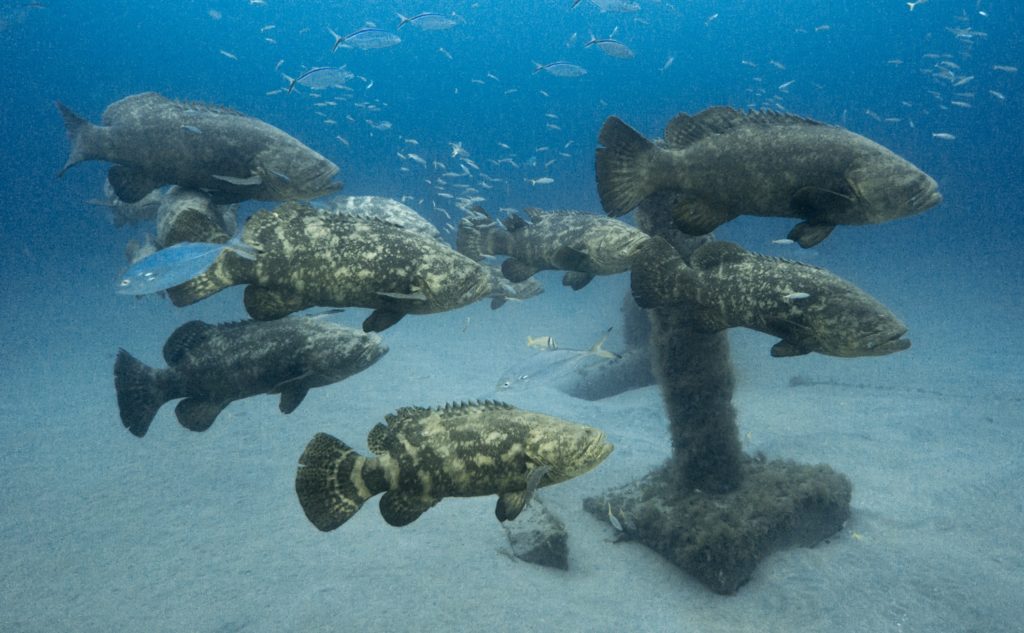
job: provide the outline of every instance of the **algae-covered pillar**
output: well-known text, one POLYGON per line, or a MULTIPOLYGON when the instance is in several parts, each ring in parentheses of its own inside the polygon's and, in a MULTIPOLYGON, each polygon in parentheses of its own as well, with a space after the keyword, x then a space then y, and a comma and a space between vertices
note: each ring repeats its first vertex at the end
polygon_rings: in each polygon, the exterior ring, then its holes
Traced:
MULTIPOLYGON (((707 334, 693 328, 692 311, 685 305, 649 310, 652 371, 658 380, 670 425, 673 453, 669 461, 638 481, 585 501, 585 509, 620 528, 622 539, 638 541, 655 550, 720 594, 733 593, 750 578, 758 562, 776 549, 797 545, 812 546, 838 531, 848 517, 852 484, 842 475, 823 465, 810 466, 746 455, 742 452, 732 399, 734 383, 726 332, 707 334)), ((649 234, 665 237, 685 258, 708 238, 691 238, 674 229, 664 210, 671 206, 666 198, 655 196, 642 204, 637 216, 639 226, 649 234)))

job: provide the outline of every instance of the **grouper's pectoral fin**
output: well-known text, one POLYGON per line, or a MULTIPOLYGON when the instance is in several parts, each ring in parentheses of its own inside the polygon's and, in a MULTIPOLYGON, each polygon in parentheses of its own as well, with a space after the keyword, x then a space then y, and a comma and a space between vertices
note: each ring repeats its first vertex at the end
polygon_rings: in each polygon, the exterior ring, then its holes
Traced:
POLYGON ((399 492, 389 491, 382 496, 379 506, 380 512, 388 524, 397 527, 402 527, 414 521, 427 510, 436 504, 438 500, 426 499, 403 494, 399 492))
POLYGON ((506 279, 516 283, 524 282, 541 269, 514 258, 508 258, 502 263, 501 270, 506 279))
POLYGON ((801 222, 794 227, 789 233, 787 237, 797 243, 804 248, 809 248, 816 245, 828 237, 835 227, 835 224, 817 224, 806 222, 801 222))
POLYGON ((561 246, 552 256, 551 260, 560 270, 575 271, 584 271, 588 269, 593 265, 589 255, 584 252, 569 246, 561 246))
POLYGON ((595 275, 574 271, 567 272, 563 275, 562 284, 564 286, 570 287, 574 290, 580 290, 592 281, 595 275))
POLYGON ((186 398, 178 403, 175 410, 176 416, 180 424, 191 431, 201 432, 208 429, 222 410, 229 402, 216 402, 203 400, 196 398, 186 398))
POLYGON ((810 352, 784 340, 781 340, 771 347, 771 357, 788 357, 804 355, 808 354, 810 352))
POLYGON ((530 491, 524 490, 525 491, 511 492, 499 495, 498 501, 495 508, 495 515, 499 521, 503 521, 514 520, 522 511, 529 500, 530 491))
POLYGON ((285 414, 289 414, 295 410, 301 403, 308 393, 309 389, 303 386, 293 385, 281 390, 281 396, 279 406, 280 411, 285 414))
POLYGON ((362 327, 364 332, 380 332, 390 327, 395 324, 404 317, 404 313, 382 310, 375 310, 363 322, 362 327))
POLYGON ((108 180, 116 196, 125 203, 136 203, 162 184, 149 177, 145 172, 122 165, 114 165, 108 171, 108 180))

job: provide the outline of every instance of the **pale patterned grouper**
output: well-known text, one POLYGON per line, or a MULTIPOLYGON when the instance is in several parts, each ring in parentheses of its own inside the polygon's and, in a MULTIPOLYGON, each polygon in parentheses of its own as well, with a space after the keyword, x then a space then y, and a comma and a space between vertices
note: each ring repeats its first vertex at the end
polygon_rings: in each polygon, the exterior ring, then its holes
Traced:
POLYGON ((230 109, 198 103, 174 101, 152 92, 128 96, 109 105, 103 113, 100 126, 94 125, 57 101, 73 148, 60 174, 77 163, 88 160, 101 160, 115 163, 108 172, 108 180, 118 198, 125 203, 137 202, 161 185, 172 184, 208 192, 216 203, 236 202, 246 200, 287 200, 315 198, 340 189, 341 183, 333 179, 339 170, 335 164, 278 128, 230 109))
POLYGON ((525 209, 530 221, 513 214, 499 224, 479 207, 475 207, 460 223, 457 238, 457 250, 472 258, 480 259, 482 255, 508 255, 502 266, 502 273, 513 282, 523 281, 540 270, 566 270, 562 283, 578 291, 590 282, 595 275, 610 275, 626 272, 637 249, 649 238, 643 232, 621 221, 577 211, 547 212, 532 208, 525 209))
POLYGON ((140 362, 123 349, 118 352, 114 370, 118 404, 123 425, 139 438, 145 435, 157 411, 168 400, 183 398, 175 410, 178 421, 192 431, 205 431, 229 402, 261 394, 281 394, 279 409, 287 415, 298 407, 310 389, 341 381, 371 366, 389 350, 378 335, 366 333, 314 318, 296 317, 269 322, 247 321, 214 325, 195 320, 182 325, 166 341, 163 352, 168 369, 154 369, 140 362))
POLYGON ((301 506, 309 520, 322 531, 334 530, 348 520, 369 498, 384 492, 379 507, 384 519, 393 526, 406 526, 444 498, 499 495, 495 512, 499 521, 514 520, 525 506, 536 488, 566 481, 594 469, 614 450, 600 430, 542 414, 524 411, 498 402, 451 404, 435 409, 405 407, 386 417, 387 424, 377 424, 369 433, 368 444, 375 457, 365 458, 332 436, 319 432, 304 450, 296 478, 296 489, 301 506))
POLYGON ((695 326, 698 331, 713 332, 732 327, 744 327, 782 338, 770 350, 774 357, 794 356, 815 352, 840 357, 879 356, 907 349, 912 344, 902 336, 907 332, 906 326, 878 301, 852 284, 823 269, 802 263, 751 253, 732 243, 715 241, 703 245, 691 254, 689 266, 663 238, 652 238, 635 260, 631 278, 633 297, 642 308, 650 308, 691 303, 695 314, 695 326))
POLYGON ((714 107, 693 116, 680 113, 667 124, 663 145, 652 143, 616 117, 609 117, 600 131, 599 141, 604 147, 596 150, 597 189, 605 211, 612 216, 624 215, 654 192, 670 191, 682 194, 673 214, 678 229, 692 235, 702 235, 740 215, 794 217, 802 220, 788 235, 806 249, 824 240, 837 224, 853 225, 876 224, 922 212, 942 202, 934 180, 911 163, 873 141, 842 128, 791 115, 766 111, 745 113, 725 107, 714 107))
MULTIPOLYGON (((399 201, 387 197, 369 196, 347 196, 339 195, 327 199, 317 204, 318 208, 344 214, 379 219, 412 232, 417 233, 446 244, 441 234, 434 225, 413 209, 399 201)), ((493 266, 482 264, 487 269, 492 281, 492 289, 488 295, 491 299, 491 309, 497 309, 509 300, 521 301, 543 293, 543 287, 538 281, 531 279, 515 283, 503 277, 500 270, 493 266)))
POLYGON ((253 262, 226 249, 205 272, 187 282, 167 290, 175 306, 189 305, 232 285, 249 284, 243 297, 247 312, 255 319, 270 320, 313 306, 372 308, 374 312, 362 323, 365 331, 382 331, 408 314, 431 314, 459 308, 489 295, 491 288, 490 276, 483 267, 441 242, 379 220, 321 211, 301 203, 286 203, 271 211, 260 211, 251 216, 243 228, 242 241, 261 251, 253 262))

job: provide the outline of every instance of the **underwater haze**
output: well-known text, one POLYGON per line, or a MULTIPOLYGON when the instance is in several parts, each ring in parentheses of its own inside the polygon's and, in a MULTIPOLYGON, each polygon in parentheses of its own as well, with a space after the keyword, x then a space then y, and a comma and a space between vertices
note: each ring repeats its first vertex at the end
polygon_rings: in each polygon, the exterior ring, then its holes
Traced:
MULTIPOLYGON (((703 631, 1015 632, 1024 630, 1024 562, 1020 528, 1024 519, 1024 140, 1024 4, 1009 0, 654 1, 390 2, 4 0, 0 2, 0 48, 6 65, 0 115, 4 152, 0 175, 0 631, 703 631), (416 209, 451 243, 466 207, 478 203, 497 217, 532 206, 604 214, 595 183, 595 152, 602 123, 612 114, 654 139, 673 116, 719 105, 784 112, 847 128, 894 151, 937 180, 944 201, 923 213, 877 225, 841 226, 810 250, 783 241, 796 220, 743 216, 718 228, 714 236, 763 254, 802 260, 828 269, 878 298, 908 326, 912 348, 884 357, 769 357, 774 338, 747 330, 730 330, 739 423, 745 452, 832 466, 853 481, 852 516, 840 533, 815 548, 783 550, 767 558, 735 596, 718 596, 638 543, 615 542, 616 529, 582 511, 582 499, 637 479, 670 457, 668 424, 657 385, 594 401, 573 398, 543 376, 512 392, 498 389, 501 376, 535 354, 526 337, 552 336, 564 349, 587 350, 612 326, 606 350, 624 349, 620 304, 629 291, 629 274, 599 277, 578 292, 562 286, 560 274, 541 272, 544 294, 491 310, 485 301, 440 314, 408 316, 381 335, 391 351, 374 366, 346 380, 314 390, 294 414, 282 415, 273 396, 234 401, 208 432, 183 429, 165 405, 142 440, 126 432, 120 421, 112 369, 119 347, 160 368, 160 350, 172 330, 194 318, 215 323, 246 319, 238 287, 182 309, 163 298, 116 295, 116 282, 128 267, 124 246, 152 231, 152 222, 115 227, 100 200, 109 163, 86 161, 57 178, 71 148, 55 100, 94 123, 119 98, 146 92, 234 109, 278 127, 339 166, 344 195, 393 197, 416 209), (514 561, 491 496, 446 500, 408 527, 384 523, 373 501, 340 529, 321 534, 305 518, 293 488, 298 457, 314 433, 327 431, 365 453, 367 432, 397 408, 494 398, 601 429, 617 447, 594 471, 538 493, 570 532, 568 572, 514 561), (372 25, 401 38, 389 47, 336 39, 372 25), (399 26, 400 18, 425 12, 441 16, 399 26)), ((369 311, 349 307, 330 319, 357 328, 369 311)), ((242 218, 278 203, 249 201, 241 205, 242 218)))

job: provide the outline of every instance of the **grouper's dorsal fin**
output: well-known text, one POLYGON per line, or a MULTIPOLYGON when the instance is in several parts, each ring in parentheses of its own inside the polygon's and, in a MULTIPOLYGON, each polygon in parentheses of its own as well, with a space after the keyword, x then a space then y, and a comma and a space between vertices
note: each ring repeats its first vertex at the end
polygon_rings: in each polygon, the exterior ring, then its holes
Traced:
POLYGON ((441 413, 442 417, 448 415, 464 413, 471 410, 506 409, 512 409, 512 406, 504 402, 488 400, 476 401, 468 401, 447 403, 442 406, 436 407, 434 411, 441 413))
POLYGON ((406 424, 418 421, 430 415, 431 409, 420 407, 410 406, 400 408, 395 412, 384 417, 389 429, 393 430, 397 430, 406 424))
POLYGON ((394 444, 394 437, 388 425, 377 423, 371 430, 368 435, 368 447, 370 451, 377 455, 384 455, 389 453, 394 444))
POLYGON ((539 208, 535 207, 524 207, 523 211, 527 216, 531 222, 536 222, 542 220, 545 216, 553 214, 551 212, 545 211, 539 208))
POLYGON ((746 112, 723 106, 718 106, 707 109, 695 115, 680 113, 670 120, 665 129, 664 138, 666 145, 672 149, 682 149, 702 139, 742 127, 804 126, 809 125, 817 126, 825 124, 799 116, 767 110, 746 112))
POLYGON ((691 255, 690 260, 691 267, 700 270, 706 270, 724 263, 741 261, 749 256, 749 252, 734 243, 722 241, 712 241, 700 247, 691 255))
POLYGON ((101 117, 101 123, 106 126, 114 125, 126 117, 134 116, 140 108, 155 107, 173 103, 158 93, 150 91, 127 96, 108 105, 101 117))
POLYGON ((180 111, 184 113, 190 112, 220 114, 234 116, 247 117, 249 116, 234 109, 225 106, 198 101, 184 100, 169 102, 180 111))
POLYGON ((166 341, 163 350, 164 361, 170 366, 176 365, 192 349, 207 340, 215 327, 197 319, 186 323, 175 330, 166 341))

